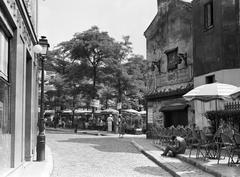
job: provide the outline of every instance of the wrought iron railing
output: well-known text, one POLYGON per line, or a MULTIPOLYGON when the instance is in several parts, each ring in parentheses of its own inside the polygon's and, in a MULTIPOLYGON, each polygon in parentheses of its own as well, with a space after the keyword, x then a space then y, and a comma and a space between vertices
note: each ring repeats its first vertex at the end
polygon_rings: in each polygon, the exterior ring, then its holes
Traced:
POLYGON ((229 102, 224 105, 224 109, 227 110, 240 110, 240 102, 238 101, 234 101, 236 102, 229 102))

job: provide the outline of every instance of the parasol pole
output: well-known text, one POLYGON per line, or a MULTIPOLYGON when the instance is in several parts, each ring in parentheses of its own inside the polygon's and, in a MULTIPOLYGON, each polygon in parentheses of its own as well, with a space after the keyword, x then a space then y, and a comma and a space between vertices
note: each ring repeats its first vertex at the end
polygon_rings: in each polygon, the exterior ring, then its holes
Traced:
MULTIPOLYGON (((215 99, 215 109, 217 112, 218 108, 217 99, 215 99)), ((215 118, 215 124, 216 128, 215 126, 216 132, 218 127, 218 122, 215 118)))
POLYGON ((216 109, 215 108, 216 112, 218 109, 217 98, 215 101, 215 105, 216 109))

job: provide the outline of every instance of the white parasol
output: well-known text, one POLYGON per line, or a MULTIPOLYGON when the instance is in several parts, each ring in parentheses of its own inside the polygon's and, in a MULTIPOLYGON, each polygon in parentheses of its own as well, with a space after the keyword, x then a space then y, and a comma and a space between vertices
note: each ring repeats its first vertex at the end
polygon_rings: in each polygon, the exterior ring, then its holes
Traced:
POLYGON ((118 114, 119 113, 118 110, 112 109, 113 108, 109 108, 101 111, 103 113, 107 113, 118 114))
POLYGON ((230 96, 234 99, 236 99, 240 97, 240 87, 237 88, 237 89, 232 92, 230 96))
POLYGON ((231 96, 230 96, 233 91, 237 89, 237 87, 229 84, 217 83, 210 83, 212 84, 208 84, 202 85, 193 89, 184 95, 183 96, 185 99, 189 101, 194 100, 208 101, 220 99, 222 100, 226 100, 231 99, 231 96))
POLYGON ((139 114, 139 112, 133 109, 126 109, 121 111, 131 113, 138 114, 139 114))

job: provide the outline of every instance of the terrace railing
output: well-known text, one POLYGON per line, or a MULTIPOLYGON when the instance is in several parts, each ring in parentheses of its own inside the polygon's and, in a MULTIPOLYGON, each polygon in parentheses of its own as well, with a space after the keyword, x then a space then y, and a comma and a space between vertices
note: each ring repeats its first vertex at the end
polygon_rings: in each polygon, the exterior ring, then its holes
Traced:
POLYGON ((228 102, 230 103, 226 103, 224 106, 224 109, 227 110, 240 110, 240 102, 228 102))

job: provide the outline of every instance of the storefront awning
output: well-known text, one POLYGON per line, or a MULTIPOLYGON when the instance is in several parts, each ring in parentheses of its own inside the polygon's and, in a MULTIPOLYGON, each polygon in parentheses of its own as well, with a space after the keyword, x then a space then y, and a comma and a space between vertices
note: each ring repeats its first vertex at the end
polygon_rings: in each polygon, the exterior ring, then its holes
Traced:
POLYGON ((161 109, 160 107, 160 111, 165 112, 163 111, 168 111, 181 110, 185 109, 188 105, 185 103, 172 103, 174 104, 164 105, 161 109))

